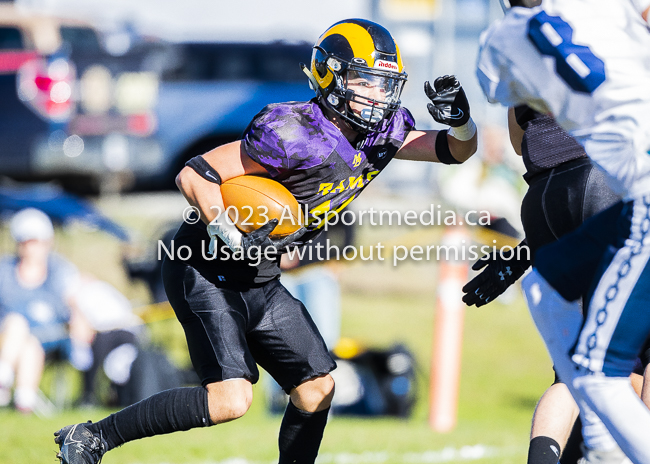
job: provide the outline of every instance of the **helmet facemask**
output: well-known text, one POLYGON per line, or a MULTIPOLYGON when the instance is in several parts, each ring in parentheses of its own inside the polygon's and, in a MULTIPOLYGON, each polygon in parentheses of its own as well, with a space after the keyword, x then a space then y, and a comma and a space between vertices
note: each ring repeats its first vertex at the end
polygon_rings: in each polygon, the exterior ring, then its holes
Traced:
POLYGON ((348 124, 351 129, 361 133, 369 133, 387 130, 388 123, 400 106, 400 96, 408 75, 404 72, 399 48, 390 34, 383 26, 365 19, 349 19, 337 22, 323 33, 314 46, 309 70, 303 64, 303 69, 322 104, 348 124))
POLYGON ((366 65, 364 60, 355 58, 350 62, 345 62, 335 57, 329 57, 326 61, 328 69, 334 76, 336 82, 335 86, 324 101, 329 108, 344 119, 355 131, 363 133, 376 132, 386 128, 387 124, 382 127, 382 123, 390 120, 401 104, 400 98, 403 86, 407 79, 407 74, 392 71, 370 68, 366 65))

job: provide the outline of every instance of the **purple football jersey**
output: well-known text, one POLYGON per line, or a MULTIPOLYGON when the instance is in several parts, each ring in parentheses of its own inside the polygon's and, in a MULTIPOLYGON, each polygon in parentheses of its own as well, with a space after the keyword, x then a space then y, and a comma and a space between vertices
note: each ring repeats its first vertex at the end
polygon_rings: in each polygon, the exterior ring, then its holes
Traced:
POLYGON ((393 158, 403 143, 409 131, 415 128, 414 119, 407 109, 401 107, 391 119, 383 122, 381 130, 370 134, 354 147, 334 124, 325 115, 315 99, 308 102, 296 102, 273 104, 266 107, 253 119, 244 136, 244 149, 252 159, 267 169, 273 179, 283 184, 308 211, 307 226, 311 229, 317 229, 322 226, 325 215, 340 211, 346 207, 393 158))
MULTIPOLYGON (((345 208, 391 160, 403 143, 408 132, 414 128, 413 118, 406 109, 400 109, 390 121, 384 122, 381 130, 355 142, 356 149, 323 113, 317 102, 313 100, 308 102, 295 102, 270 105, 263 109, 253 120, 246 131, 243 144, 249 156, 267 169, 271 177, 283 184, 308 211, 307 226, 310 231, 300 239, 306 241, 314 238, 321 232, 324 218, 345 208)), ((208 259, 205 254, 210 241, 203 223, 190 224, 184 222, 173 239, 177 248, 188 246, 192 255, 186 262, 217 287, 242 288, 263 284, 280 276, 279 255, 271 261, 265 260, 253 265, 252 261, 226 258, 221 252, 216 259, 208 259)), ((214 247, 221 249, 228 246, 218 240, 214 247)))

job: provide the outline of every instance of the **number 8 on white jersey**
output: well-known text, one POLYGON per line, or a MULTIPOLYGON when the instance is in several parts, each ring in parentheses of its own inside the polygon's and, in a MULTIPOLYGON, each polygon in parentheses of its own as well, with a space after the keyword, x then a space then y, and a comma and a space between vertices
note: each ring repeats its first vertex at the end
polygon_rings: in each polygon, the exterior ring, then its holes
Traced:
POLYGON ((553 114, 558 122, 584 145, 588 155, 619 181, 621 190, 627 189, 632 196, 650 192, 650 158, 647 154, 650 142, 650 31, 630 0, 545 0, 542 6, 532 9, 512 7, 501 21, 494 24, 482 35, 477 70, 479 81, 488 99, 509 106, 526 104, 540 111, 553 114))

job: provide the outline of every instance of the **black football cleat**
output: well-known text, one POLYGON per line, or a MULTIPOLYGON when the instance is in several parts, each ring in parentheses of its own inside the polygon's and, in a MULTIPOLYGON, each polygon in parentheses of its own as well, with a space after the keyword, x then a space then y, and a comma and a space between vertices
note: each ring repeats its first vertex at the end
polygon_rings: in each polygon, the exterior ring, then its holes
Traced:
POLYGON ((107 451, 107 446, 106 442, 101 435, 94 434, 83 424, 76 424, 65 427, 54 433, 55 437, 55 443, 59 445, 60 451, 57 455, 61 464, 99 464, 103 455, 107 451))

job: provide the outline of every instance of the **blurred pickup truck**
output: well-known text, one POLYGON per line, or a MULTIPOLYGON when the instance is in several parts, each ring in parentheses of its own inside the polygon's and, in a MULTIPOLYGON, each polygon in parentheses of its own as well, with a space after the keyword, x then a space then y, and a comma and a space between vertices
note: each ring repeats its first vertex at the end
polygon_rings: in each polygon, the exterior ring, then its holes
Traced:
POLYGON ((113 57, 102 48, 97 31, 89 24, 74 20, 27 13, 10 4, 0 4, 0 136, 0 176, 22 181, 43 181, 56 180, 69 190, 88 192, 122 186, 120 180, 128 169, 128 177, 144 168, 137 163, 148 156, 155 159, 160 153, 159 143, 152 138, 155 117, 151 109, 155 100, 153 92, 149 92, 148 105, 141 105, 143 97, 123 100, 131 103, 123 108, 114 108, 112 92, 128 90, 129 85, 113 86, 108 65, 124 70, 133 68, 138 72, 144 53, 125 61, 113 57), (126 164, 120 153, 125 145, 128 151, 141 154, 126 164))
POLYGON ((66 58, 53 56, 61 46, 62 42, 60 25, 41 17, 27 17, 21 14, 10 4, 0 4, 0 102, 0 174, 19 178, 36 176, 32 164, 32 156, 39 139, 65 127, 65 123, 74 112, 72 97, 72 84, 76 73, 66 58))
POLYGON ((135 188, 175 188, 173 180, 186 161, 219 145, 239 139, 252 118, 266 105, 274 102, 309 100, 314 94, 310 89, 306 78, 298 63, 309 63, 311 55, 311 45, 306 43, 294 44, 279 42, 266 43, 184 43, 171 45, 165 50, 167 66, 161 73, 155 112, 157 126, 154 137, 159 141, 162 152, 161 163, 147 175, 136 176, 135 188))
POLYGON ((0 170, 0 176, 23 181, 55 180, 70 192, 89 193, 108 191, 175 189, 173 179, 188 158, 240 137, 252 117, 266 105, 273 102, 309 99, 314 95, 297 63, 310 61, 311 45, 304 43, 165 43, 153 40, 138 40, 118 53, 107 53, 106 40, 89 25, 74 21, 19 13, 10 5, 0 4, 0 170))

